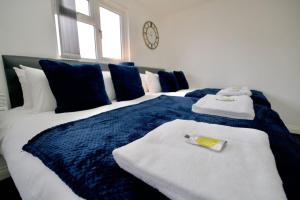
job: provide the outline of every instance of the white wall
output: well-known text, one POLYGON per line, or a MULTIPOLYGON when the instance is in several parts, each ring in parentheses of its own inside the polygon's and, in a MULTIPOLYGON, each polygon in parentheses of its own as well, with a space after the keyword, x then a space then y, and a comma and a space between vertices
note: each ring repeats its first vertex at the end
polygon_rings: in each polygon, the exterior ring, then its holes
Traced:
POLYGON ((193 87, 224 87, 232 85, 246 85, 264 92, 271 101, 274 109, 280 113, 285 122, 289 125, 300 127, 300 4, 300 0, 208 0, 202 1, 190 8, 176 13, 170 14, 160 22, 161 46, 157 51, 162 57, 159 64, 170 66, 186 71, 193 87))
MULTIPOLYGON (((21 55, 36 56, 55 57, 57 53, 54 17, 51 13, 51 0, 44 1, 34 0, 27 0, 25 1, 15 0, 0 1, 0 55, 4 54, 21 55)), ((0 57, 0 92, 6 93, 7 91, 2 61, 2 57, 0 57)))
POLYGON ((144 43, 143 36, 142 32, 144 23, 149 20, 154 22, 158 26, 158 20, 155 16, 152 11, 151 11, 137 0, 113 0, 122 6, 127 7, 128 13, 127 13, 129 20, 129 25, 130 35, 131 59, 138 65, 142 66, 146 66, 159 67, 157 64, 160 56, 157 51, 154 51, 147 48, 144 43))
MULTIPOLYGON (((0 55, 6 54, 13 55, 33 56, 54 58, 57 57, 57 44, 55 26, 51 0, 28 0, 24 1, 20 0, 7 0, 3 1, 0 1, 0 55)), ((142 36, 142 28, 145 21, 150 19, 153 20, 148 10, 144 8, 133 0, 113 0, 127 8, 128 12, 130 35, 131 57, 138 64, 145 65, 154 65, 155 55, 153 51, 146 49, 142 36)), ((5 77, 3 69, 2 59, 0 56, 0 92, 7 92, 5 77)))

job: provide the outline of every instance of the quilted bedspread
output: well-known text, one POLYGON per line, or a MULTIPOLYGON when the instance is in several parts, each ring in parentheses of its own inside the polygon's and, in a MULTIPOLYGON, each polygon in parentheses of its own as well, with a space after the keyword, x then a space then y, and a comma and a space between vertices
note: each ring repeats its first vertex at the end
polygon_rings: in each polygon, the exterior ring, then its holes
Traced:
POLYGON ((154 99, 143 102, 139 104, 118 109, 103 113, 84 119, 68 123, 51 128, 42 132, 29 141, 23 148, 26 151, 39 158, 46 166, 52 170, 77 194, 86 199, 162 199, 167 198, 156 190, 119 168, 112 156, 112 151, 116 148, 129 143, 143 136, 160 125, 175 119, 183 119, 239 127, 255 128, 264 131, 268 134, 272 151, 275 157, 277 167, 280 175, 283 181, 285 191, 290 199, 296 199, 298 192, 298 185, 300 178, 300 150, 277 113, 265 106, 255 104, 255 110, 256 116, 254 120, 240 120, 214 116, 198 114, 191 112, 191 106, 199 99, 195 98, 179 97, 161 96, 154 99))

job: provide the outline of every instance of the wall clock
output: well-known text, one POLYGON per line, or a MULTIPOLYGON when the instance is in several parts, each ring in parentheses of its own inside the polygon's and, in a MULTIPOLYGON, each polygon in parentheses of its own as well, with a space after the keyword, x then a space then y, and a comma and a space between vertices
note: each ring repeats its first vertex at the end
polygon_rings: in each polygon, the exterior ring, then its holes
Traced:
POLYGON ((156 26, 153 22, 149 21, 148 21, 144 24, 143 31, 143 35, 144 41, 146 45, 149 49, 156 49, 159 43, 159 36, 158 31, 156 26))

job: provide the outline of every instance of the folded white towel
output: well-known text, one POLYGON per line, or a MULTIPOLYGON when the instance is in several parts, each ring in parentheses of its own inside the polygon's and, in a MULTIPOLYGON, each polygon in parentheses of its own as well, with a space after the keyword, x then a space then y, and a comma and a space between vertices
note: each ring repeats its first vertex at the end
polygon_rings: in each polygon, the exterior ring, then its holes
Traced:
POLYGON ((216 95, 206 95, 206 96, 198 100, 192 107, 192 111, 197 113, 204 114, 215 115, 219 116, 232 118, 237 119, 241 119, 252 120, 255 118, 255 114, 253 106, 253 102, 251 98, 250 97, 245 95, 241 96, 235 96, 227 97, 216 95))
POLYGON ((223 200, 223 199, 238 200, 282 200, 286 199, 281 180, 277 171, 274 158, 269 146, 268 136, 263 132, 254 129, 238 128, 181 120, 176 120, 165 124, 152 131, 142 138, 113 151, 114 158, 120 167, 157 189, 171 199, 189 200, 198 199, 223 200), (210 137, 219 138, 228 141, 227 145, 222 152, 216 152, 187 143, 184 137, 187 134, 197 134, 210 137))
POLYGON ((252 94, 252 93, 248 87, 229 87, 224 89, 223 89, 218 92, 217 95, 228 96, 239 96, 244 95, 251 96, 252 94))

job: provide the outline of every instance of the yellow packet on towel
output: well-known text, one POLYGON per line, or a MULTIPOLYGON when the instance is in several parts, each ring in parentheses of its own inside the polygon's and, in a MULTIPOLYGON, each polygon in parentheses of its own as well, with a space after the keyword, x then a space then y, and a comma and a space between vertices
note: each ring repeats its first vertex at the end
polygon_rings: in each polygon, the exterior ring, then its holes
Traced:
POLYGON ((193 136, 185 135, 185 138, 189 139, 187 141, 188 143, 200 146, 216 151, 221 151, 227 142, 227 141, 219 139, 213 138, 202 136, 193 136))

